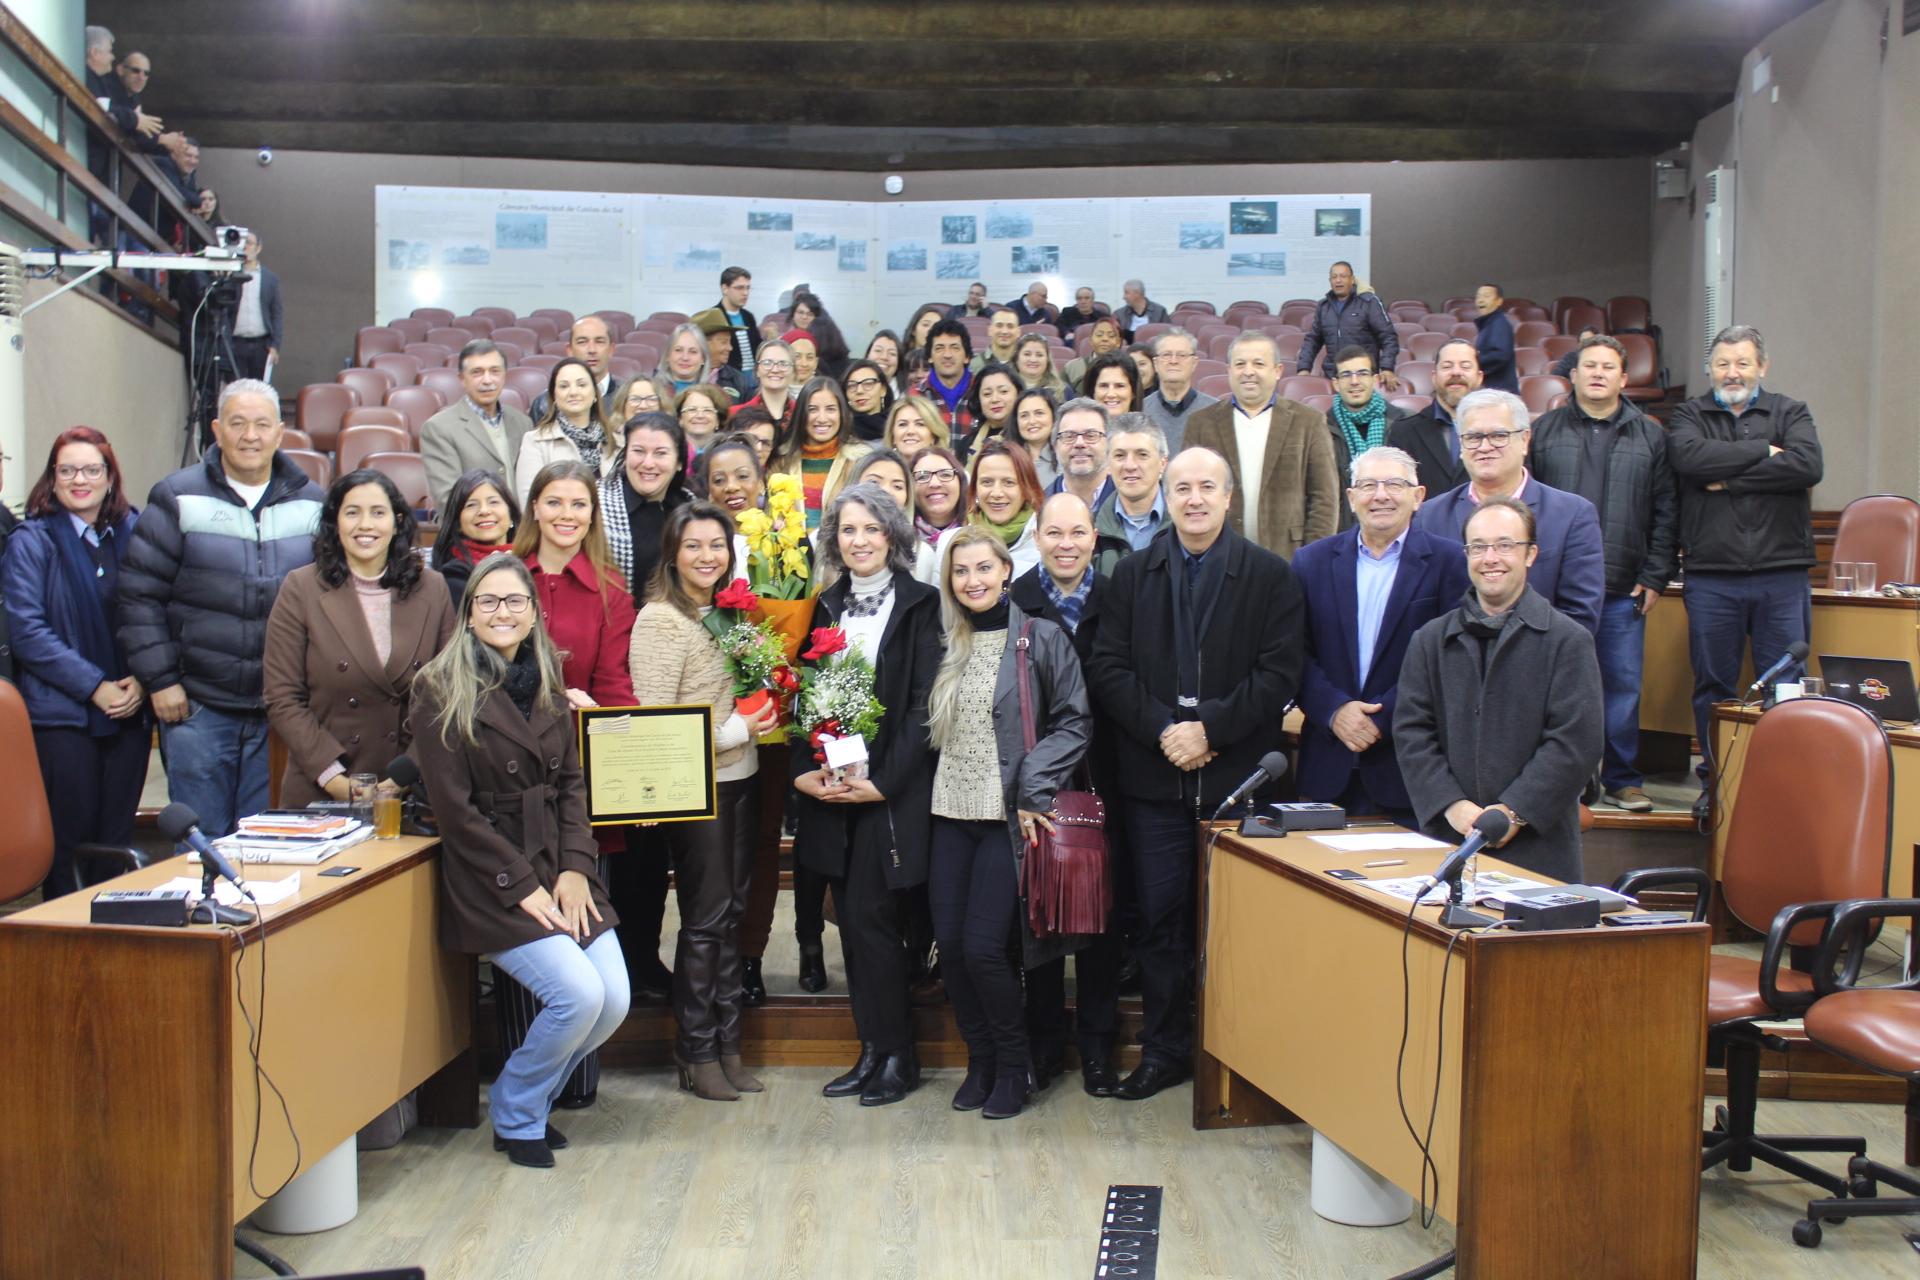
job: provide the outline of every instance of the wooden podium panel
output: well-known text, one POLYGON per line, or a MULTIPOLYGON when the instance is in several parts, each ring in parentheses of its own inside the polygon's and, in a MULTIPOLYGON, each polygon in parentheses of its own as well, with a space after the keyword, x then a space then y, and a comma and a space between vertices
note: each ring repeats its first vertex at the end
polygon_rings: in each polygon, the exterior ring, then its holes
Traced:
MULTIPOLYGON (((1456 935, 1439 927, 1436 907, 1417 911, 1406 946, 1410 1017, 1403 1079, 1407 1110, 1423 1130, 1438 1087, 1430 1152, 1439 1171, 1438 1212, 1455 1223, 1461 1276, 1691 1276, 1695 1269, 1709 931, 1706 925, 1456 935)), ((1204 886, 1196 1126, 1235 1122, 1233 1112, 1248 1104, 1289 1111, 1416 1198, 1421 1194, 1421 1156, 1402 1119, 1394 1087, 1401 1035, 1403 901, 1323 874, 1340 866, 1383 878, 1430 873, 1444 856, 1439 850, 1344 855, 1299 833, 1284 840, 1247 840, 1224 833, 1213 851, 1204 886), (1367 871, 1364 860, 1404 856, 1407 865, 1367 871)), ((1482 868, 1524 871, 1485 857, 1482 868)))
MULTIPOLYGON (((0 1093, 0 1196, 9 1225, 0 1235, 0 1275, 232 1276, 234 1228, 294 1171, 297 1132, 301 1170, 310 1166, 408 1092, 432 1081, 421 1110, 442 1123, 477 1123, 477 1078, 470 1050, 474 963, 437 946, 437 841, 411 838, 363 843, 330 861, 363 869, 344 878, 320 877, 322 867, 302 867, 298 895, 265 911, 265 991, 260 928, 141 928, 89 924, 90 890, 0 920, 0 1060, 9 1063, 10 1087, 0 1093), (264 1081, 256 1094, 247 1017, 261 1030, 261 1064, 286 1100, 287 1112, 264 1081), (248 1179, 257 1116, 260 1143, 248 1179)), ((97 888, 146 888, 199 869, 177 857, 97 888)), ((296 868, 255 865, 252 877, 276 880, 296 868)))

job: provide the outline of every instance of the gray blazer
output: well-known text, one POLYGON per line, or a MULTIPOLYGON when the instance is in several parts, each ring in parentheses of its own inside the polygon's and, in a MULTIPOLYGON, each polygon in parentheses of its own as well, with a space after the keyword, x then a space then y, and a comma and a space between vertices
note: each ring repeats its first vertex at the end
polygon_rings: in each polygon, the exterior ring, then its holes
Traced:
MULTIPOLYGON (((1026 846, 1019 826, 1018 809, 1043 812, 1051 808, 1057 791, 1069 786, 1091 743, 1092 715, 1080 664, 1069 634, 1052 620, 1029 617, 1010 601, 1007 645, 997 672, 992 712, 1003 791, 1003 806, 1019 875, 1023 871, 1026 846), (1029 667, 1037 740, 1031 753, 1025 749, 1017 671, 1017 649, 1022 629, 1031 620, 1029 667)), ((1027 929, 1024 900, 1021 905, 1024 962, 1029 968, 1077 951, 1090 940, 1079 936, 1037 938, 1027 929)))
MULTIPOLYGON (((436 413, 421 427, 420 446, 430 492, 437 509, 443 504, 461 474, 474 469, 497 471, 511 485, 522 440, 532 430, 531 418, 509 406, 501 405, 509 456, 501 460, 475 407, 464 397, 436 413)), ((515 498, 524 507, 525 494, 516 494, 515 498)))
POLYGON ((1529 585, 1493 645, 1483 673, 1478 642, 1463 630, 1460 608, 1426 622, 1414 635, 1402 667, 1392 735, 1402 776, 1425 835, 1455 843, 1460 839, 1443 817, 1448 806, 1462 798, 1484 807, 1503 802, 1528 824, 1495 857, 1566 882, 1583 879, 1579 817, 1580 794, 1601 759, 1604 728, 1600 677, 1592 636, 1529 585))

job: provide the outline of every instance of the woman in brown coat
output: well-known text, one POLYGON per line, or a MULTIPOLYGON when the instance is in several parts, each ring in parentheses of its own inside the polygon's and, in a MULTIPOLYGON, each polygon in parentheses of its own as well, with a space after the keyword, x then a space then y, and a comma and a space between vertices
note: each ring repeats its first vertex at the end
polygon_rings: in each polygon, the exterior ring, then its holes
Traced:
POLYGON ((379 472, 359 469, 332 483, 314 538, 314 562, 287 575, 269 618, 264 655, 264 696, 271 727, 288 749, 288 765, 281 785, 280 804, 299 808, 325 798, 346 800, 352 773, 385 773, 388 763, 408 748, 407 705, 413 676, 442 648, 454 627, 454 605, 438 573, 423 568, 414 553, 415 521, 394 483, 379 472))
POLYGON ((516 1164, 546 1168, 567 1139, 547 1122, 551 1107, 574 1068, 617 1029, 629 1009, 629 984, 597 860, 574 733, 558 656, 540 621, 532 575, 524 561, 503 552, 476 566, 460 611, 465 630, 422 670, 415 689, 413 753, 441 830, 441 943, 452 950, 482 955, 532 993, 542 1007, 493 1084, 488 1101, 496 1145, 516 1164))

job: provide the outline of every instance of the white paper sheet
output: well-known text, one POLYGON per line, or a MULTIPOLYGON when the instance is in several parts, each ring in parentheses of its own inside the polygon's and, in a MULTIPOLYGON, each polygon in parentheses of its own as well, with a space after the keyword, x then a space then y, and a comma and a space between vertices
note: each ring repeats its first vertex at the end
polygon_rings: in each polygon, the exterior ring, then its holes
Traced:
POLYGON ((1353 834, 1309 835, 1310 839, 1341 852, 1355 853, 1431 849, 1445 849, 1453 847, 1437 840, 1411 833, 1393 834, 1353 834))
MULTIPOLYGON (((253 901, 262 906, 279 904, 299 893, 301 874, 297 870, 278 880, 247 879, 246 884, 253 901)), ((229 906, 240 906, 246 901, 231 883, 223 879, 215 882, 215 898, 218 903, 229 906)), ((176 877, 160 887, 169 890, 185 889, 193 895, 195 902, 200 900, 200 881, 187 877, 176 877)))

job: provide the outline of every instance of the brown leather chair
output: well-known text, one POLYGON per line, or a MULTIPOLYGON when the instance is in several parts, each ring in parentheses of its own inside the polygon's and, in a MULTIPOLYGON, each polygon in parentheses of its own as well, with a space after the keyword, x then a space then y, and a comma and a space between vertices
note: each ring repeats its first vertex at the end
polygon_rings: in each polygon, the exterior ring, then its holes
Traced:
POLYGON ((1426 394, 1401 394, 1387 397, 1390 404, 1410 414, 1418 415, 1425 412, 1432 402, 1431 396, 1426 394))
POLYGON ((355 365, 368 366, 372 358, 381 354, 401 352, 409 338, 397 328, 382 326, 369 326, 359 329, 356 335, 354 361, 355 365))
POLYGON ((1388 304, 1388 312, 1390 319, 1396 322, 1410 322, 1417 323, 1432 311, 1431 307, 1423 301, 1412 299, 1397 299, 1388 304))
MULTIPOLYGON (((347 368, 336 372, 335 382, 352 389, 355 395, 357 405, 376 405, 382 403, 387 393, 400 383, 395 375, 387 370, 376 368, 347 368)), ((326 437, 321 447, 330 451, 333 445, 330 437, 326 437)), ((324 436, 314 431, 315 441, 322 441, 324 436)))
POLYGON ((490 336, 491 341, 513 343, 524 351, 537 352, 542 342, 556 340, 557 337, 542 338, 541 330, 525 326, 514 325, 497 328, 490 336))
POLYGON ((1402 352, 1406 358, 1419 361, 1433 361, 1441 347, 1453 339, 1449 334, 1430 332, 1420 333, 1402 344, 1402 352))
POLYGON ((1625 295, 1610 298, 1606 305, 1607 331, 1616 335, 1624 333, 1648 333, 1652 331, 1649 302, 1644 297, 1625 295))
POLYGON ((1394 371, 1405 393, 1431 398, 1433 394, 1433 361, 1403 360, 1396 364, 1394 371))
MULTIPOLYGON (((524 357, 526 350, 521 344, 495 338, 492 340, 505 365, 510 369, 518 365, 524 357)), ((449 363, 457 362, 457 353, 449 363)))
POLYGON ((1453 329, 1458 322, 1455 316, 1450 313, 1444 312, 1427 315, 1422 322, 1425 331, 1451 338, 1453 329))
POLYGON ((361 468, 370 454, 393 451, 411 451, 413 446, 407 427, 369 424, 348 427, 343 431, 338 442, 337 454, 339 473, 343 475, 361 468))
POLYGON ((13 684, 0 680, 0 752, 4 753, 5 767, 0 769, 0 811, 8 815, 5 823, 0 825, 0 903, 16 900, 42 884, 51 869, 54 852, 52 823, 33 736, 23 699, 13 684))
POLYGON ((1537 346, 1547 338, 1554 336, 1556 331, 1550 322, 1542 320, 1524 320, 1513 325, 1513 342, 1516 347, 1530 347, 1537 346))
MULTIPOLYGON (((1919 1163, 1913 1136, 1920 1125, 1920 978, 1873 987, 1858 985, 1858 970, 1874 928, 1889 918, 1906 919, 1909 929, 1920 928, 1920 898, 1849 900, 1834 912, 1813 966, 1817 999, 1804 1018, 1804 1029, 1812 1045, 1875 1072, 1901 1079, 1906 1085, 1907 1164, 1919 1163)), ((1901 1216, 1920 1213, 1920 1179, 1861 1155, 1853 1156, 1848 1162, 1847 1196, 1809 1201, 1807 1216, 1793 1227, 1794 1242, 1809 1248, 1821 1243, 1821 1222, 1839 1222, 1858 1216, 1901 1216), (1890 1183, 1906 1196, 1879 1196, 1878 1182, 1890 1183)))
POLYGON ((1536 416, 1546 412, 1555 406, 1555 401, 1570 394, 1572 388, 1569 380, 1550 374, 1523 376, 1519 378, 1520 394, 1530 413, 1536 416))
POLYGON ((1279 397, 1297 401, 1308 395, 1331 395, 1334 389, 1331 381, 1323 377, 1307 374, 1290 374, 1280 380, 1277 390, 1279 397))
POLYGON ((342 434, 353 427, 373 425, 405 429, 407 425, 405 415, 398 410, 382 405, 358 406, 348 411, 341 419, 342 434))
MULTIPOLYGON (((1816 1002, 1815 980, 1807 970, 1829 920, 1845 900, 1885 895, 1892 827, 1892 763, 1886 732, 1869 712, 1836 698, 1803 698, 1778 704, 1763 714, 1749 732, 1738 802, 1729 816, 1719 895, 1728 915, 1767 936, 1761 960, 1718 954, 1711 956, 1707 997, 1708 1065, 1725 1067, 1726 1103, 1716 1108, 1715 1127, 1703 1134, 1703 1170, 1724 1162, 1730 1171, 1747 1172, 1756 1159, 1838 1195, 1845 1195, 1846 1181, 1796 1157, 1795 1152, 1841 1152, 1864 1156, 1863 1138, 1757 1134, 1755 1130, 1761 1049, 1786 1050, 1786 1042, 1759 1029, 1755 1023, 1803 1016, 1816 1002), (1831 803, 1809 803, 1809 797, 1830 797, 1831 803), (1800 967, 1782 967, 1791 957, 1800 967)), ((1708 873, 1695 867, 1629 871, 1614 887, 1629 894, 1661 884, 1692 884, 1696 890, 1695 919, 1703 917, 1713 889, 1708 873)))
POLYGON ((538 308, 528 314, 532 316, 543 316, 552 319, 560 331, 565 331, 574 323, 575 317, 574 313, 565 309, 555 308, 538 308))
POLYGON ((548 373, 565 357, 541 353, 524 356, 515 368, 532 368, 548 373))
POLYGON ((403 334, 403 343, 420 342, 426 341, 426 335, 434 326, 431 321, 413 316, 391 319, 385 326, 403 334))
POLYGON ((1540 347, 1548 356, 1551 361, 1555 362, 1578 349, 1579 342, 1577 336, 1557 335, 1544 340, 1540 347))
POLYGON ((1552 363, 1544 349, 1539 347, 1517 347, 1514 353, 1515 372, 1522 377, 1550 375, 1552 363))
POLYGON ((1833 560, 1845 562, 1868 561, 1875 565, 1877 582, 1913 583, 1920 568, 1920 503, 1900 495, 1878 494, 1860 497, 1848 503, 1840 515, 1833 550, 1833 560))
POLYGON ((532 331, 536 336, 535 341, 522 343, 532 350, 536 350, 546 343, 558 341, 562 328, 552 316, 533 314, 506 323, 512 326, 532 331))
POLYGON ((516 324, 515 312, 508 308, 492 306, 475 307, 472 312, 473 317, 489 319, 495 328, 516 324))
POLYGON ((453 312, 444 308, 426 307, 420 307, 414 309, 410 314, 414 318, 428 321, 430 325, 439 326, 450 326, 455 317, 453 312))
MULTIPOLYGON (((361 403, 359 395, 351 386, 336 382, 305 385, 299 391, 296 398, 295 426, 304 432, 321 452, 331 452, 339 435, 344 414, 361 403)), ((384 375, 374 373, 374 377, 384 381, 384 375)))
POLYGON ((1623 393, 1627 398, 1637 401, 1658 400, 1664 398, 1666 392, 1660 378, 1657 347, 1653 339, 1644 334, 1628 332, 1614 335, 1626 349, 1626 385, 1623 393))
POLYGON ((306 433, 295 427, 285 427, 282 432, 281 449, 312 449, 312 442, 306 433))
POLYGON ((1563 295, 1555 298, 1550 308, 1550 318, 1560 333, 1577 332, 1577 329, 1569 330, 1564 321, 1564 317, 1569 309, 1577 307, 1591 307, 1595 305, 1589 298, 1567 295, 1563 295))
POLYGON ((387 373, 391 377, 393 385, 412 385, 418 382, 422 369, 420 361, 415 357, 402 352, 389 352, 374 356, 367 362, 367 367, 387 373))
POLYGON ((360 461, 362 465, 388 476, 400 490, 403 497, 415 511, 434 511, 436 504, 429 492, 429 485, 423 458, 415 452, 385 451, 370 454, 360 461))
POLYGON ((1213 396, 1217 399, 1225 398, 1231 395, 1230 378, 1225 374, 1217 374, 1195 380, 1195 385, 1202 394, 1213 396))
POLYGON ((332 462, 328 455, 309 449, 283 447, 280 452, 296 464, 317 484, 323 488, 330 486, 333 474, 332 462))
POLYGON ((414 356, 420 360, 423 368, 446 367, 452 366, 455 359, 455 354, 459 348, 431 342, 409 342, 404 349, 406 353, 414 356))
POLYGON ((476 338, 488 337, 501 324, 492 318, 480 316, 476 313, 457 317, 451 327, 463 330, 476 338))
POLYGON ((445 405, 455 403, 465 395, 464 388, 457 371, 443 367, 423 370, 419 379, 419 385, 430 388, 440 394, 445 405))
POLYGON ((551 375, 549 370, 516 366, 507 370, 504 386, 518 390, 529 406, 546 393, 551 375))
POLYGON ((1558 322, 1559 332, 1563 335, 1577 336, 1583 328, 1592 328, 1601 333, 1607 332, 1607 320, 1605 311, 1597 306, 1585 305, 1570 307, 1562 314, 1558 322))
POLYGON ((396 388, 389 392, 384 402, 389 407, 399 410, 406 418, 408 429, 413 439, 417 439, 426 421, 445 406, 439 393, 430 387, 424 386, 396 388))

